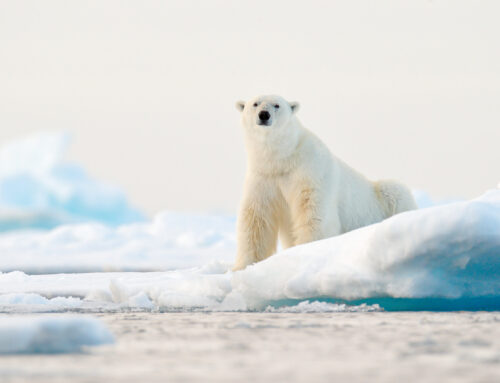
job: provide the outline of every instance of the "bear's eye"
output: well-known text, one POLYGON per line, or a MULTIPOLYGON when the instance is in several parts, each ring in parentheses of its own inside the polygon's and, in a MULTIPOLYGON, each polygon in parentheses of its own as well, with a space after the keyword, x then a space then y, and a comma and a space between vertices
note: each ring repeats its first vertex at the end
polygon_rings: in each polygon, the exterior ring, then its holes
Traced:
POLYGON ((258 105, 258 103, 256 102, 252 105, 255 107, 259 106, 258 105))
POLYGON ((276 104, 273 106, 277 109, 280 107, 279 104, 276 104))

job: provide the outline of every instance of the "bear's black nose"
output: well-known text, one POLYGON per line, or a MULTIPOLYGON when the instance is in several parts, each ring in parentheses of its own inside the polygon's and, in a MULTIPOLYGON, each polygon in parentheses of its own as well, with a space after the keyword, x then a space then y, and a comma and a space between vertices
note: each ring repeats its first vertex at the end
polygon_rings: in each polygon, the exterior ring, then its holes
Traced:
POLYGON ((268 111, 261 111, 259 114, 259 119, 263 121, 268 121, 270 119, 270 115, 268 111))

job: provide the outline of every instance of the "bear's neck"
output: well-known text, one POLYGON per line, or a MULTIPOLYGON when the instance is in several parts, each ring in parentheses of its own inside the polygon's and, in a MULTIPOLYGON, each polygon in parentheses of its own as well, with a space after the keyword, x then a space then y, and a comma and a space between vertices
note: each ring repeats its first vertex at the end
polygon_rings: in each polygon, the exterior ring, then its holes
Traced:
POLYGON ((292 117, 287 125, 279 128, 274 131, 260 131, 250 130, 246 138, 246 145, 248 164, 249 170, 264 174, 274 175, 279 174, 286 174, 295 168, 299 154, 298 148, 300 144, 304 129, 296 117, 292 117))

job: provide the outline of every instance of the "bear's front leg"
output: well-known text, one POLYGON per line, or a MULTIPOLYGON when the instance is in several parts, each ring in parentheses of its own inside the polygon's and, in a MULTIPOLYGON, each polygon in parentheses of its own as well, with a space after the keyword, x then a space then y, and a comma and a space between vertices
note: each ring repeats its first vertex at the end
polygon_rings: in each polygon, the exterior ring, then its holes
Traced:
POLYGON ((314 241, 325 238, 325 234, 323 229, 325 212, 321 205, 320 193, 315 187, 302 187, 297 194, 291 207, 293 227, 294 246, 314 241))
POLYGON ((233 271, 244 269, 248 265, 265 259, 273 254, 276 250, 278 231, 278 221, 276 215, 276 208, 272 205, 271 200, 261 193, 257 192, 248 194, 251 196, 245 198, 243 202, 238 215, 237 230, 237 256, 233 271))

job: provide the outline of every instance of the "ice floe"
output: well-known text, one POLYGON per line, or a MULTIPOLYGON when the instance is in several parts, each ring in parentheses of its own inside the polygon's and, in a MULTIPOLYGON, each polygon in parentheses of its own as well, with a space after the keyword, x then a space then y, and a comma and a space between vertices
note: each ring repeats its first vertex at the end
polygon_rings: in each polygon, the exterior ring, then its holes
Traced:
POLYGON ((106 327, 99 320, 87 316, 65 315, 46 315, 44 316, 0 316, 0 354, 24 354, 80 352, 87 346, 93 346, 112 343, 113 337, 106 327))

